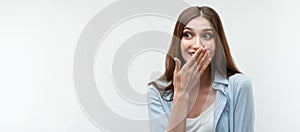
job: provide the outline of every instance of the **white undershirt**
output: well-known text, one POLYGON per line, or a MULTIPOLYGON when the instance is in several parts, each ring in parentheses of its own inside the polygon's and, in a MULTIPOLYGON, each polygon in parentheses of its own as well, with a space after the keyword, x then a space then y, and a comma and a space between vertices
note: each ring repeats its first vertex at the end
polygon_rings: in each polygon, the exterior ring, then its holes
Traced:
POLYGON ((210 106, 203 112, 198 116, 194 118, 187 118, 186 121, 186 132, 213 132, 213 123, 214 107, 214 103, 210 106))

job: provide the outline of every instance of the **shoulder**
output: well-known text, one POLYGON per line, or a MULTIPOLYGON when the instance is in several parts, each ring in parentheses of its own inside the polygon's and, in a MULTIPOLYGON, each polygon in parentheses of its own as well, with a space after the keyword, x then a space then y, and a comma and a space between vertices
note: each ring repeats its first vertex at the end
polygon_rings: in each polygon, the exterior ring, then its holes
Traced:
MULTIPOLYGON (((158 90, 158 88, 157 88, 153 85, 152 84, 148 86, 147 92, 148 96, 152 96, 161 97, 161 92, 164 90, 158 90)), ((172 82, 166 82, 158 80, 155 80, 154 83, 158 86, 164 88, 162 87, 166 87, 172 82)))
POLYGON ((242 87, 250 87, 252 85, 251 80, 250 78, 243 74, 239 73, 236 74, 229 77, 229 84, 239 88, 242 87))
MULTIPOLYGON (((164 107, 162 108, 166 110, 166 111, 170 110, 172 105, 172 101, 167 101, 165 100, 170 100, 172 96, 171 94, 164 96, 164 98, 162 98, 162 91, 158 90, 155 86, 151 85, 149 85, 147 90, 147 94, 148 104, 149 105, 152 107, 164 107)), ((163 84, 167 84, 169 83, 165 83, 163 84)))
POLYGON ((149 96, 149 94, 152 95, 157 95, 155 96, 160 95, 160 92, 157 87, 165 87, 166 85, 166 83, 162 81, 158 80, 153 81, 149 86, 148 84, 148 87, 147 92, 149 96))
POLYGON ((148 98, 156 98, 156 99, 160 97, 160 94, 157 88, 156 89, 153 85, 149 85, 147 91, 148 98))
POLYGON ((237 96, 243 94, 251 94, 252 92, 252 83, 250 78, 243 74, 239 73, 234 75, 233 75, 229 77, 229 86, 231 90, 229 91, 231 91, 237 96))

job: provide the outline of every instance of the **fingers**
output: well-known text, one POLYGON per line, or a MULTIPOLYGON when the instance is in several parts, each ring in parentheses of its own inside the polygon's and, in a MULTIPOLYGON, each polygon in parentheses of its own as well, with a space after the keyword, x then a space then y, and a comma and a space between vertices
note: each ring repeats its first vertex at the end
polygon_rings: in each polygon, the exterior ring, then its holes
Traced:
POLYGON ((196 70, 202 67, 203 65, 203 60, 206 60, 208 56, 209 52, 209 51, 205 49, 204 48, 200 54, 199 55, 197 59, 196 57, 196 60, 191 67, 192 68, 194 69, 192 70, 196 70))
POLYGON ((198 71, 199 69, 200 75, 202 75, 210 63, 211 61, 210 55, 210 51, 208 51, 201 59, 199 63, 199 65, 197 65, 197 66, 198 71))
POLYGON ((202 56, 203 53, 204 55, 205 49, 200 48, 202 49, 199 48, 192 56, 187 62, 185 65, 186 68, 189 68, 194 65, 195 61, 196 63, 198 59, 201 55, 202 56))
POLYGON ((180 60, 178 58, 174 58, 175 64, 175 68, 174 73, 178 73, 181 69, 185 71, 200 71, 202 68, 205 72, 206 67, 209 65, 210 61, 210 51, 204 48, 199 48, 192 56, 182 68, 180 68, 181 64, 180 60))
POLYGON ((202 49, 205 51, 201 54, 200 54, 196 61, 199 63, 197 64, 200 64, 202 59, 206 57, 205 56, 209 51, 205 49, 202 49))
POLYGON ((174 73, 178 73, 180 70, 181 62, 178 58, 174 58, 175 64, 175 68, 174 73))
MULTIPOLYGON (((181 74, 180 76, 179 72, 181 68, 180 69, 181 65, 181 61, 177 58, 173 58, 175 62, 175 66, 173 78, 173 83, 175 91, 175 94, 177 93, 176 90, 177 92, 180 88, 180 86, 179 87, 178 89, 177 82, 178 84, 181 85, 180 81, 181 82, 180 78, 181 80, 181 74)), ((175 96, 174 100, 176 97, 177 96, 175 96)))
POLYGON ((204 64, 201 68, 199 72, 201 77, 207 68, 211 59, 210 58, 207 62, 207 63, 204 64))
POLYGON ((200 60, 198 60, 200 64, 204 64, 205 61, 209 58, 211 57, 209 57, 210 51, 209 50, 200 58, 198 59, 200 60))

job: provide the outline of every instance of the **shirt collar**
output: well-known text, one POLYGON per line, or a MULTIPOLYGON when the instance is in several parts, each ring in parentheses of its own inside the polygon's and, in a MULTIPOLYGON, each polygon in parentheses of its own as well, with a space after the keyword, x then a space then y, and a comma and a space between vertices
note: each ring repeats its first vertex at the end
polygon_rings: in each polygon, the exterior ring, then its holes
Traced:
POLYGON ((214 83, 219 83, 223 84, 228 85, 228 79, 221 75, 217 72, 215 72, 214 81, 214 83))
POLYGON ((225 88, 224 85, 226 85, 227 86, 229 82, 228 79, 221 75, 217 72, 215 72, 214 81, 213 80, 213 85, 212 85, 215 90, 219 90, 223 92, 224 93, 225 93, 224 88, 225 88), (222 85, 219 84, 224 84, 222 85))

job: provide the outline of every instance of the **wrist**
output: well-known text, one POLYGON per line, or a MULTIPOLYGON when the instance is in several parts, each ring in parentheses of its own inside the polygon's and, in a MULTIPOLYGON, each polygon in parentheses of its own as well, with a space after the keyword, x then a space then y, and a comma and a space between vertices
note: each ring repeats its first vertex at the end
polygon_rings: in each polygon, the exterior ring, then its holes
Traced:
POLYGON ((182 103, 185 104, 185 108, 186 107, 190 110, 191 108, 195 103, 197 99, 198 92, 193 92, 182 91, 178 92, 178 93, 175 98, 174 103, 177 104, 177 103, 180 104, 182 103))
POLYGON ((178 91, 178 93, 174 95, 174 103, 183 103, 187 104, 189 101, 189 94, 185 93, 187 92, 178 91))

